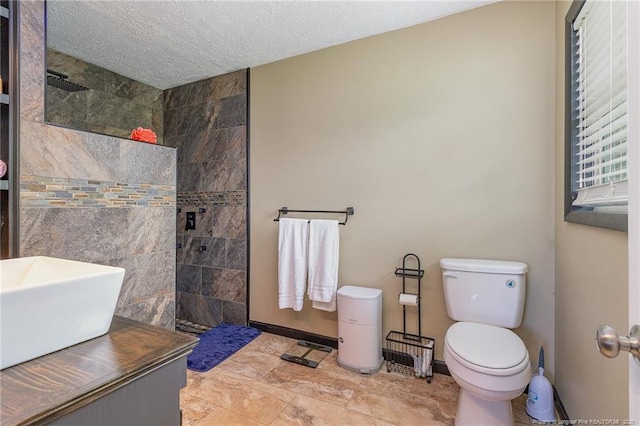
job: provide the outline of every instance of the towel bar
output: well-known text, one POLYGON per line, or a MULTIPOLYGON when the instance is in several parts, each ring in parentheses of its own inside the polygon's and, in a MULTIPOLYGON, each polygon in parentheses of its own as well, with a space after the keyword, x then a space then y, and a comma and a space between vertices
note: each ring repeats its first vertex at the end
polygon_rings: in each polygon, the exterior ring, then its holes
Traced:
POLYGON ((296 210, 288 209, 288 207, 283 207, 278 210, 278 217, 273 220, 275 221, 279 221, 282 215, 285 215, 291 212, 308 213, 330 213, 345 214, 345 218, 344 222, 339 222, 340 225, 346 225, 349 216, 354 214, 354 207, 348 207, 344 210, 340 211, 320 210, 296 210))

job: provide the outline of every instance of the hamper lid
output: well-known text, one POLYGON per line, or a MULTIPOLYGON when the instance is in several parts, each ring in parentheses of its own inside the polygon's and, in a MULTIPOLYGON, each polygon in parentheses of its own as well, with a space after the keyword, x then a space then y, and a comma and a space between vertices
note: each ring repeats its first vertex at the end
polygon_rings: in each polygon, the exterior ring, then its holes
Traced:
POLYGON ((382 294, 382 290, 378 289, 362 287, 352 286, 345 286, 340 288, 336 293, 340 296, 345 297, 353 299, 374 299, 378 298, 382 294))

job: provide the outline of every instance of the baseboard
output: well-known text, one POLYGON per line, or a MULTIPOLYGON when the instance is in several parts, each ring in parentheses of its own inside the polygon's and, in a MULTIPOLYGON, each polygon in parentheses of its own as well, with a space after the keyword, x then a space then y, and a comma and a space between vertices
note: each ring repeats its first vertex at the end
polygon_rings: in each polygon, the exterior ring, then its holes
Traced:
POLYGON ((264 332, 300 340, 305 340, 311 342, 331 347, 337 349, 338 347, 338 339, 312 333, 276 325, 253 321, 249 321, 249 325, 264 332))
POLYGON ((435 373, 444 375, 451 376, 450 372, 447 366, 444 361, 438 360, 434 360, 434 364, 433 368, 435 373))
POLYGON ((554 397, 555 407, 560 417, 560 419, 558 420, 568 421, 570 420, 569 416, 562 402, 555 386, 552 386, 553 390, 554 397))

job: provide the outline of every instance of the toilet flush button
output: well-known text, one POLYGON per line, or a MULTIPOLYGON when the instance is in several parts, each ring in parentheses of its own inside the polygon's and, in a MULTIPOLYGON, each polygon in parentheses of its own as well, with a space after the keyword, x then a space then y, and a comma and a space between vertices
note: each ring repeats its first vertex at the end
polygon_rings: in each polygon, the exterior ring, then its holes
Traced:
POLYGON ((507 280, 506 282, 506 286, 509 288, 514 288, 516 285, 515 281, 511 280, 507 280))

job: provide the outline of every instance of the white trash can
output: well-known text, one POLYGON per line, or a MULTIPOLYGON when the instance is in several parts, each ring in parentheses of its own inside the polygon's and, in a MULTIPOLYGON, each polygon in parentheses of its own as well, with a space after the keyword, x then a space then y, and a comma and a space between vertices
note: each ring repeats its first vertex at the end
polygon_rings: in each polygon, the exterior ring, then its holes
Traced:
POLYGON ((383 363, 382 350, 382 291, 378 289, 352 286, 343 286, 337 292, 338 336, 338 357, 337 361, 340 366, 346 369, 364 374, 370 374, 379 371, 383 363))

